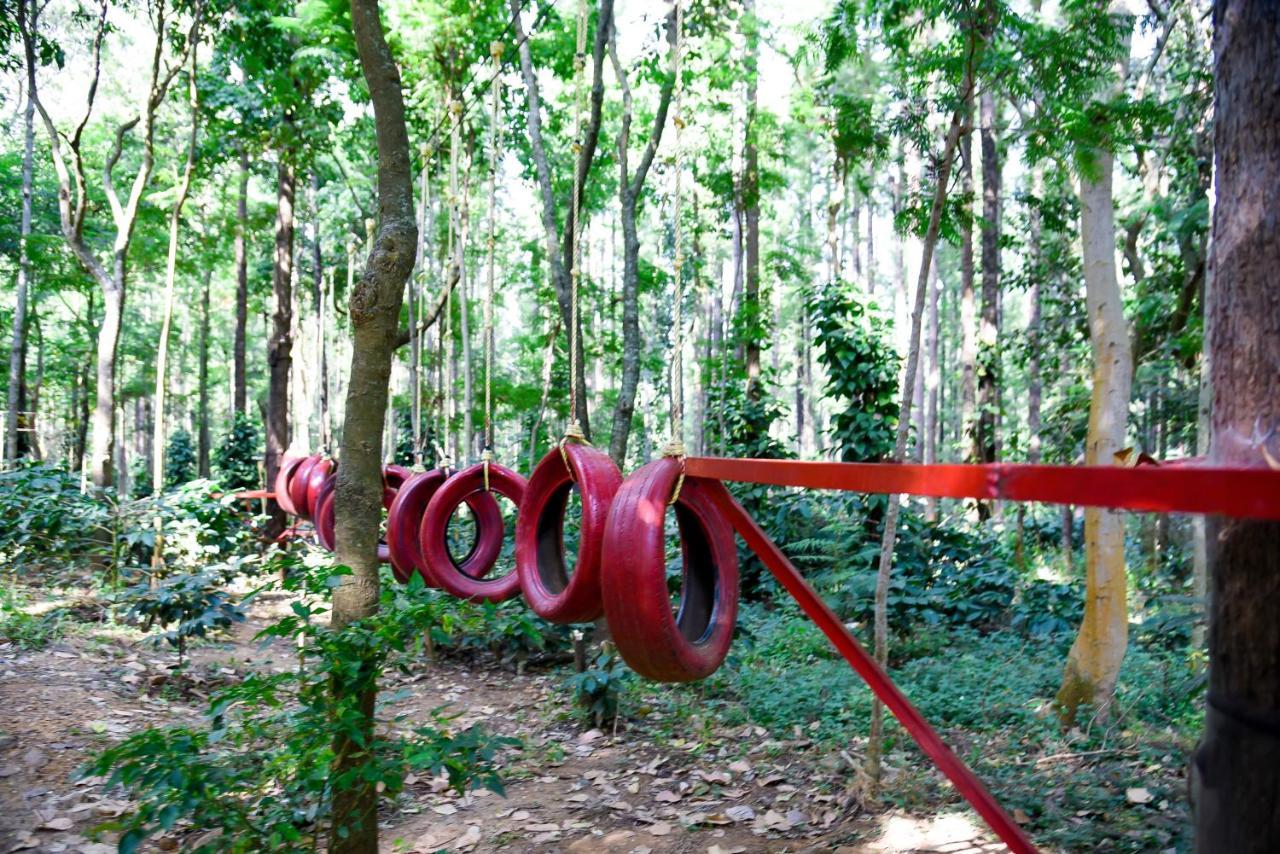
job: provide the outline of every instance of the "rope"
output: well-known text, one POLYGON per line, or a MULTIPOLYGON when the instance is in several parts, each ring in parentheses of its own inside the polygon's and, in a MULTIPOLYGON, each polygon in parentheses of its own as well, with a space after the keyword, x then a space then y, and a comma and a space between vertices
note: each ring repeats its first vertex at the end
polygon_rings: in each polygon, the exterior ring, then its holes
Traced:
POLYGON ((493 458, 494 434, 492 419, 492 385, 495 347, 493 318, 496 269, 496 180, 498 168, 498 148, 501 81, 500 77, 501 61, 505 48, 501 40, 490 44, 490 50, 495 66, 495 73, 492 91, 490 144, 490 168, 488 190, 487 278, 484 308, 485 387, 484 392, 484 446, 482 454, 485 490, 489 491, 489 468, 493 458))
POLYGON ((681 469, 669 504, 676 504, 685 478, 684 465, 686 450, 683 440, 683 313, 684 291, 682 272, 684 260, 682 241, 682 190, 683 150, 681 144, 681 132, 684 126, 684 117, 682 112, 683 6, 682 0, 675 0, 675 38, 673 47, 672 70, 674 75, 672 103, 673 109, 674 182, 673 195, 674 238, 673 271, 675 290, 673 313, 673 352, 671 362, 671 437, 662 452, 664 456, 675 457, 681 461, 681 469))
POLYGON ((421 148, 422 169, 421 174, 421 213, 419 221, 416 286, 410 290, 410 327, 412 339, 413 383, 413 400, 412 407, 414 467, 419 470, 423 469, 423 447, 421 402, 422 398, 423 347, 421 333, 418 328, 422 317, 427 276, 426 265, 426 246, 431 199, 428 175, 428 166, 431 154, 428 146, 424 144, 421 148))
POLYGON ((578 410, 580 346, 579 337, 579 288, 581 272, 581 237, 580 200, 582 177, 581 155, 584 150, 583 130, 586 95, 586 51, 588 12, 586 0, 579 0, 574 64, 575 68, 575 89, 574 142, 572 150, 574 155, 572 193, 572 227, 570 231, 571 248, 570 317, 570 416, 564 439, 586 441, 581 427, 578 410))

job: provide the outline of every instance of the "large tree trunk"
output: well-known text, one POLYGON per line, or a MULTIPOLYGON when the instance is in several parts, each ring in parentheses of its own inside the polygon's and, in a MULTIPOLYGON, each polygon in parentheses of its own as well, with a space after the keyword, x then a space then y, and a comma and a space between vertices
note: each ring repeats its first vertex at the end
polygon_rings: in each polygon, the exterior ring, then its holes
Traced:
MULTIPOLYGON (((1216 465, 1260 467, 1280 457, 1280 370, 1280 292, 1275 277, 1280 261, 1280 105, 1280 18, 1273 3, 1250 0, 1221 0, 1214 5, 1216 201, 1212 237, 1213 298, 1210 305, 1212 417, 1211 462, 1216 465)), ((1208 518, 1207 523, 1212 588, 1208 699, 1204 735, 1195 757, 1196 843, 1200 852, 1274 852, 1280 833, 1280 630, 1274 607, 1280 596, 1280 522, 1208 518)))
MULTIPOLYGON (((265 461, 266 481, 269 486, 273 484, 282 459, 290 444, 290 376, 292 368, 292 288, 296 182, 292 160, 293 152, 287 149, 280 152, 277 170, 277 204, 273 274, 273 290, 275 305, 272 321, 272 332, 268 345, 269 384, 268 389, 265 461)), ((273 500, 269 505, 270 521, 267 528, 267 538, 274 538, 284 529, 286 522, 283 510, 273 500)))
MULTIPOLYGON (((333 594, 332 626, 337 630, 377 613, 379 597, 379 564, 377 558, 382 487, 382 428, 387 405, 392 358, 399 339, 399 317, 406 283, 413 270, 417 236, 409 147, 399 69, 384 38, 377 0, 351 0, 352 23, 359 56, 373 104, 378 153, 379 234, 360 281, 349 297, 349 310, 354 337, 337 487, 335 530, 338 562, 353 569, 333 594)), ((376 670, 372 662, 363 662, 353 677, 334 678, 334 705, 345 713, 359 711, 356 735, 344 724, 335 738, 332 774, 353 776, 354 786, 335 791, 329 845, 332 854, 364 854, 378 850, 377 791, 374 781, 352 771, 373 760, 376 670)))
MULTIPOLYGON (((1112 187, 1114 157, 1108 150, 1093 151, 1095 178, 1083 177, 1080 182, 1081 236, 1093 359, 1092 391, 1085 454, 1085 465, 1109 465, 1124 446, 1132 379, 1131 345, 1123 310, 1115 260, 1115 226, 1112 187)), ((1124 519, 1118 511, 1095 508, 1085 508, 1086 595, 1083 623, 1069 654, 1062 686, 1057 697, 1064 720, 1072 720, 1080 703, 1091 703, 1102 713, 1109 707, 1127 644, 1127 584, 1124 549, 1124 519)))
MULTIPOLYGON (((634 174, 630 173, 629 158, 630 134, 633 116, 631 91, 626 70, 618 58, 615 32, 610 31, 609 54, 623 96, 623 109, 617 143, 619 170, 619 202, 623 241, 622 312, 623 353, 619 390, 612 418, 609 454, 619 467, 624 469, 640 376, 642 343, 639 320, 639 241, 637 225, 637 209, 643 188, 664 132, 675 83, 674 74, 669 74, 661 88, 653 126, 634 174)), ((667 34, 674 63, 674 7, 667 21, 667 34)))
MULTIPOLYGON (((983 220, 981 230, 982 272, 982 299, 977 376, 977 417, 975 447, 978 462, 991 463, 996 461, 996 434, 998 422, 999 344, 998 314, 1000 278, 1000 165, 998 157, 995 125, 997 118, 994 94, 988 89, 981 96, 980 107, 983 199, 983 220)), ((991 510, 990 502, 982 501, 977 504, 980 518, 989 517, 991 510)))
POLYGON ((234 245, 237 288, 236 292, 233 352, 233 408, 236 413, 247 413, 246 368, 246 334, 248 306, 247 210, 247 195, 249 176, 248 154, 241 145, 239 153, 239 176, 236 213, 236 229, 234 245))
MULTIPOLYGON (((22 167, 22 200, 19 243, 19 266, 16 289, 7 391, 7 406, 5 430, 5 460, 11 467, 16 463, 19 453, 19 406, 18 393, 23 380, 23 355, 25 351, 26 313, 31 271, 28 243, 32 228, 32 199, 35 101, 33 92, 29 90, 24 115, 24 143, 22 167)), ((33 77, 35 72, 33 67, 28 74, 33 77)), ((28 0, 17 0, 24 6, 28 0)))

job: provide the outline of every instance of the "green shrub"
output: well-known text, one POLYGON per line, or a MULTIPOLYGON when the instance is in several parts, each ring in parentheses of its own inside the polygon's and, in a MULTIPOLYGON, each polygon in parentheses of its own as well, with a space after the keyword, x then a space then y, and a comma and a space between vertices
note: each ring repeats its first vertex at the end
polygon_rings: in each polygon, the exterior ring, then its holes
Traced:
POLYGON ((114 494, 109 491, 101 500, 82 492, 79 476, 45 465, 31 465, 0 472, 0 518, 5 522, 0 527, 0 563, 12 569, 36 568, 102 554, 113 526, 112 505, 114 494))
POLYGON ((206 637, 211 631, 228 628, 235 623, 244 621, 245 615, 224 589, 229 580, 226 574, 213 571, 175 574, 154 582, 144 581, 126 590, 121 598, 129 605, 128 616, 143 622, 146 632, 158 625, 164 632, 156 638, 170 644, 178 651, 177 669, 182 669, 187 645, 191 639, 206 637))
POLYGON ((197 459, 194 445, 191 436, 185 429, 179 428, 171 436, 166 451, 164 488, 169 489, 186 483, 196 476, 197 459))
POLYGON ((245 413, 237 412, 233 417, 231 429, 214 451, 212 460, 215 479, 223 489, 231 492, 261 488, 262 480, 258 466, 261 457, 260 436, 254 423, 245 413))

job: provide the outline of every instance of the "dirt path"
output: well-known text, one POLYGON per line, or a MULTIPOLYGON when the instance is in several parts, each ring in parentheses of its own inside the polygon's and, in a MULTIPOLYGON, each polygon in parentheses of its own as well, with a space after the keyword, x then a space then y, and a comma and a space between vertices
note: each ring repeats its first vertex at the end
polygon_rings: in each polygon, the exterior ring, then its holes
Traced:
MULTIPOLYGON (((585 731, 570 707, 562 671, 519 675, 484 660, 472 666, 451 662, 428 663, 390 685, 406 694, 389 712, 422 719, 444 704, 459 728, 481 722, 489 731, 519 738, 525 747, 504 760, 505 798, 481 789, 459 797, 440 780, 411 778, 402 797, 382 811, 384 850, 399 852, 461 851, 668 852, 930 851, 969 852, 1002 850, 967 811, 953 811, 927 817, 862 813, 849 793, 852 774, 842 757, 821 754, 799 732, 780 736, 752 726, 720 730, 712 724, 682 740, 641 724, 615 732, 585 731)), ((0 644, 0 852, 20 850, 106 854, 116 847, 86 838, 90 828, 124 811, 128 805, 103 790, 102 780, 74 780, 71 775, 91 751, 147 726, 191 719, 204 711, 202 699, 166 700, 163 682, 170 655, 125 635, 91 627, 43 650, 31 652, 0 644)), ((265 650, 251 641, 254 632, 288 605, 279 597, 256 602, 249 624, 238 627, 233 639, 199 648, 192 657, 211 678, 235 679, 249 668, 293 666, 292 650, 283 642, 265 650)), ((177 848, 170 838, 157 847, 177 848)))

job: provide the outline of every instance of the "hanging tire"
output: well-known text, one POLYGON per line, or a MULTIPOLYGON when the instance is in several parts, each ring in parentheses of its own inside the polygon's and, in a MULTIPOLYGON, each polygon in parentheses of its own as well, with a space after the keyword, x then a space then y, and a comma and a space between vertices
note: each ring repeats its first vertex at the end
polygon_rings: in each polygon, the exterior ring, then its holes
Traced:
POLYGON ((568 442, 562 447, 553 447, 533 471, 517 514, 515 557, 521 588, 532 610, 554 623, 591 622, 603 614, 600 586, 601 551, 611 504, 623 478, 609 455, 590 446, 568 442), (575 487, 579 493, 582 509, 578 554, 571 576, 565 563, 564 524, 568 499, 575 487))
MULTIPOLYGON (((336 490, 337 476, 336 471, 327 477, 317 493, 314 522, 321 545, 331 552, 336 551, 336 490)), ((384 468, 383 508, 386 508, 395 499, 396 491, 387 489, 388 479, 384 468)), ((390 561, 390 552, 386 541, 379 541, 377 548, 377 559, 385 564, 390 561)), ((397 483, 402 482, 397 473, 392 475, 397 483)))
POLYGON ((288 515, 297 515, 297 510, 290 498, 289 486, 297 470, 306 460, 305 456, 295 458, 285 458, 280 465, 273 486, 273 491, 277 505, 288 515))
MULTIPOLYGON (((454 564, 447 543, 448 525, 455 511, 471 497, 485 492, 484 464, 480 463, 463 470, 449 478, 432 496, 423 515, 419 536, 424 570, 429 581, 455 596, 477 602, 501 602, 520 593, 519 575, 515 570, 498 578, 483 577, 492 569, 500 552, 505 533, 504 524, 482 523, 480 515, 476 516, 476 549, 486 554, 492 552, 494 558, 484 564, 477 563, 475 576, 463 572, 454 564)), ((527 485, 523 477, 506 467, 490 463, 489 468, 489 491, 507 498, 519 507, 527 485)), ((500 513, 497 522, 503 523, 500 513)))
POLYGON ((395 464, 385 464, 382 469, 383 485, 383 496, 382 501, 384 509, 389 508, 401 486, 411 478, 413 473, 408 468, 395 464))
MULTIPOLYGON (((434 585, 424 568, 419 536, 422 520, 431 498, 448 477, 445 471, 436 469, 414 474, 399 489, 388 511, 387 542, 390 560, 395 577, 402 583, 407 583, 416 571, 430 587, 434 585)), ((460 559, 450 557, 461 572, 479 579, 494 565, 501 550, 501 539, 491 538, 483 544, 478 535, 466 555, 460 559)), ((492 495, 482 492, 467 498, 466 502, 476 519, 477 534, 481 528, 501 528, 503 524, 501 511, 492 495)))
POLYGON ((336 471, 336 461, 328 457, 323 457, 311 470, 308 477, 306 488, 304 506, 298 509, 305 509, 307 518, 313 521, 317 518, 318 498, 319 493, 324 484, 336 471))
POLYGON ((311 472, 322 459, 319 455, 309 455, 303 459, 302 463, 296 469, 288 484, 288 491, 290 502, 294 508, 294 515, 305 520, 311 519, 307 513, 306 502, 309 480, 311 472))
POLYGON ((667 579, 664 529, 667 505, 680 473, 680 463, 671 457, 650 462, 625 480, 616 495, 609 515, 602 556, 601 589, 605 615, 619 652, 631 668, 648 679, 665 682, 684 682, 705 678, 718 668, 729 651, 736 620, 739 580, 737 553, 732 529, 697 479, 685 479, 675 506, 683 556, 682 587, 678 611, 674 614, 667 579))

